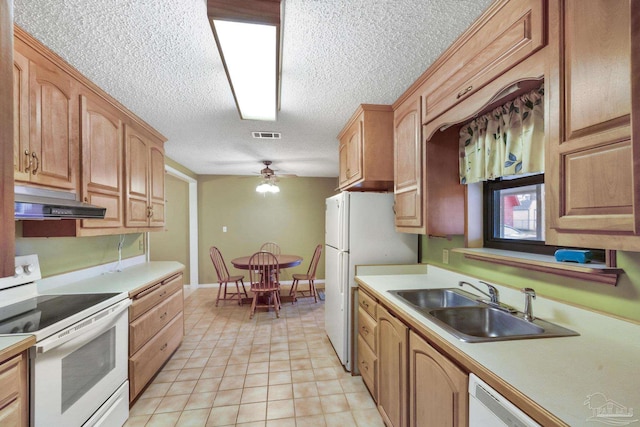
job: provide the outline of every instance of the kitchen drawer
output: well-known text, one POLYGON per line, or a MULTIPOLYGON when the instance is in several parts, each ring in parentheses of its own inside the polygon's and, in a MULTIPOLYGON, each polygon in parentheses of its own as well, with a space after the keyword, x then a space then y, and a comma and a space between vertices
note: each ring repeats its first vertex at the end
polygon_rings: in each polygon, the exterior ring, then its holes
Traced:
POLYGON ((492 10, 457 41, 450 50, 444 53, 441 61, 436 62, 436 68, 426 80, 421 93, 423 97, 422 123, 425 124, 468 97, 482 87, 544 46, 546 42, 545 0, 520 0, 500 3, 496 10, 492 10))
POLYGON ((358 337, 358 367, 366 386, 370 391, 375 401, 377 401, 376 385, 375 381, 377 364, 377 359, 374 353, 365 342, 360 334, 358 337))
POLYGON ((179 313, 183 311, 183 293, 179 291, 174 293, 165 301, 145 313, 130 324, 129 331, 129 350, 131 356, 159 331, 166 325, 179 313))
POLYGON ((359 306, 363 308, 373 319, 376 319, 376 313, 377 303, 375 299, 370 296, 360 289, 359 290, 359 306))
POLYGON ((0 364, 0 426, 13 426, 26 425, 28 407, 27 384, 26 357, 26 351, 0 364))
POLYGON ((129 309, 129 321, 131 322, 150 309, 169 298, 174 293, 183 288, 183 275, 180 273, 139 292, 130 295, 133 301, 129 309))
POLYGON ((362 338, 367 344, 371 350, 376 351, 376 333, 375 329, 377 324, 375 320, 369 316, 369 315, 361 306, 358 310, 358 330, 359 334, 362 338))
POLYGON ((179 313, 171 322, 129 359, 130 402, 134 400, 136 396, 140 393, 177 348, 180 344, 184 333, 183 314, 179 313))
POLYGON ((20 355, 8 360, 0 365, 0 404, 4 401, 12 396, 17 395, 19 391, 20 378, 21 372, 20 367, 21 359, 21 355, 20 355))

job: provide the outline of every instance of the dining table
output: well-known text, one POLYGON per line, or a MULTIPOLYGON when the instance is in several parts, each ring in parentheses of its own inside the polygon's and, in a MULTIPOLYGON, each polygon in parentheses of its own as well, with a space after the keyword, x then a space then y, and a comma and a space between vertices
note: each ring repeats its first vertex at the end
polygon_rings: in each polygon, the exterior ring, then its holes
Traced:
MULTIPOLYGON (((278 255, 275 255, 277 262, 277 266, 275 263, 272 268, 280 270, 297 266, 301 264, 303 260, 301 256, 289 254, 282 254, 278 255)), ((252 255, 235 258, 231 260, 231 263, 235 268, 243 270, 250 270, 250 259, 252 255)), ((281 303, 288 302, 292 302, 293 300, 292 296, 286 295, 281 295, 280 297, 281 303)), ((241 303, 250 302, 253 298, 243 298, 241 303)))

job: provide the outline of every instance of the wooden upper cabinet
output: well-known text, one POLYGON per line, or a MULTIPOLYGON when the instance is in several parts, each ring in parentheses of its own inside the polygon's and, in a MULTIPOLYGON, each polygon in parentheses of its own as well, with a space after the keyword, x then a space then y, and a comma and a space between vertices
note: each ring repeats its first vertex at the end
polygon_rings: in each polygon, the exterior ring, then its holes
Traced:
POLYGON ((14 149, 19 149, 19 153, 14 153, 15 180, 58 189, 77 191, 79 153, 77 129, 79 108, 72 77, 50 60, 24 43, 21 39, 15 39, 14 79, 14 107, 18 107, 13 119, 18 118, 17 129, 19 133, 14 139, 14 149), (25 122, 25 106, 28 96, 28 147, 24 134, 27 128, 25 122), (24 82, 25 72, 28 72, 28 83, 24 82))
POLYGON ((420 119, 421 104, 419 96, 412 96, 397 106, 394 112, 395 164, 395 218, 396 230, 402 232, 440 236, 460 235, 464 233, 464 186, 459 183, 458 162, 459 157, 457 128, 453 127, 442 132, 438 132, 429 140, 425 140, 420 119))
POLYGON ((362 104, 350 119, 338 136, 340 144, 340 163, 339 186, 341 190, 361 190, 387 191, 393 189, 393 112, 390 105, 382 105, 362 104))
POLYGON ((14 119, 15 104, 13 96, 15 85, 15 66, 13 66, 13 40, 12 33, 13 11, 13 0, 0 0, 0 142, 0 193, 0 277, 12 277, 15 273, 15 261, 14 202, 14 171, 16 162, 15 158, 14 119), (11 167, 11 158, 15 166, 11 167), (13 138, 14 145, 9 144, 13 138))
POLYGON ((13 78, 14 82, 13 86, 14 116, 14 148, 13 152, 14 174, 14 179, 21 181, 30 181, 30 174, 31 154, 29 142, 29 60, 23 55, 18 52, 14 52, 13 61, 14 61, 13 78))
POLYGON ((150 146, 150 205, 151 209, 150 226, 155 227, 161 227, 165 225, 165 164, 164 151, 163 146, 155 143, 150 146))
POLYGON ((125 225, 129 227, 139 227, 164 226, 164 152, 162 147, 151 140, 145 133, 130 125, 125 125, 126 202, 125 225))
POLYGON ((410 332, 409 345, 409 427, 429 427, 433 426, 450 427, 462 427, 467 426, 468 414, 468 375, 462 371, 449 360, 414 332, 410 332))
POLYGON ((422 122, 427 123, 479 90, 498 76, 511 68, 544 46, 546 42, 545 0, 519 0, 515 1, 503 0, 494 3, 426 72, 429 83, 424 86, 421 94, 423 99, 422 122))
POLYGON ((89 93, 80 96, 80 103, 81 113, 80 122, 82 157, 82 187, 81 196, 84 202, 107 208, 105 218, 100 220, 82 220, 82 228, 100 228, 123 227, 124 223, 123 216, 124 211, 123 204, 123 126, 120 115, 116 109, 101 98, 89 93))
POLYGON ((398 231, 412 231, 416 228, 418 233, 424 229, 422 200, 423 190, 423 166, 421 120, 421 97, 411 97, 394 111, 394 142, 395 146, 394 161, 395 224, 398 231))
POLYGON ((640 166, 640 139, 631 132, 631 118, 639 113, 632 108, 632 99, 640 97, 640 89, 637 84, 640 77, 640 59, 634 50, 640 38, 640 6, 629 0, 594 0, 587 2, 576 0, 555 0, 550 2, 550 37, 553 41, 547 81, 548 106, 546 118, 549 132, 545 177, 547 197, 547 244, 629 250, 640 251, 640 195, 638 191, 640 166))

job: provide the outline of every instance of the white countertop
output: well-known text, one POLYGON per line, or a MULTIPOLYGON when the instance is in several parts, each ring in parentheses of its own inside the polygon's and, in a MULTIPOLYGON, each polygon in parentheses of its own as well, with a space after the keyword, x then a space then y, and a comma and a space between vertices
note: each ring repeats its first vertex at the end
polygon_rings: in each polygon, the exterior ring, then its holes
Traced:
MULTIPOLYGON (((585 403, 589 396, 596 393, 603 393, 612 403, 640 411, 640 325, 539 297, 532 302, 535 316, 579 332, 580 336, 572 337, 546 338, 480 343, 467 343, 459 340, 404 302, 386 291, 405 289, 458 287, 458 280, 466 280, 481 288, 477 279, 429 266, 427 274, 387 275, 360 275, 357 279, 403 310, 406 315, 436 333, 454 347, 479 363, 542 407, 571 426, 586 425, 593 426, 592 411, 585 403)), ((524 297, 518 290, 496 285, 500 292, 501 301, 523 311, 524 297)), ((469 287, 464 287, 467 292, 478 293, 469 287)), ((637 420, 640 416, 634 416, 630 420, 637 420)))
POLYGON ((156 282, 161 278, 180 272, 185 268, 181 263, 173 261, 156 261, 139 264, 126 268, 119 272, 112 272, 104 273, 94 277, 87 278, 57 287, 46 291, 47 294, 84 293, 123 292, 130 292, 136 289, 147 286, 156 282))

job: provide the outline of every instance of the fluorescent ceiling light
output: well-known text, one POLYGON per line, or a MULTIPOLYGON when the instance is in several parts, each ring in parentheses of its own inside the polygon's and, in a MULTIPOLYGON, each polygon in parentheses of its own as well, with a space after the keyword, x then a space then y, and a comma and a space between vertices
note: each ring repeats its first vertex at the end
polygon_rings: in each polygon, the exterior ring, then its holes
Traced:
POLYGON ((238 108, 242 119, 276 121, 277 95, 277 56, 278 30, 276 26, 271 25, 229 21, 213 19, 212 24, 220 51, 238 108))

